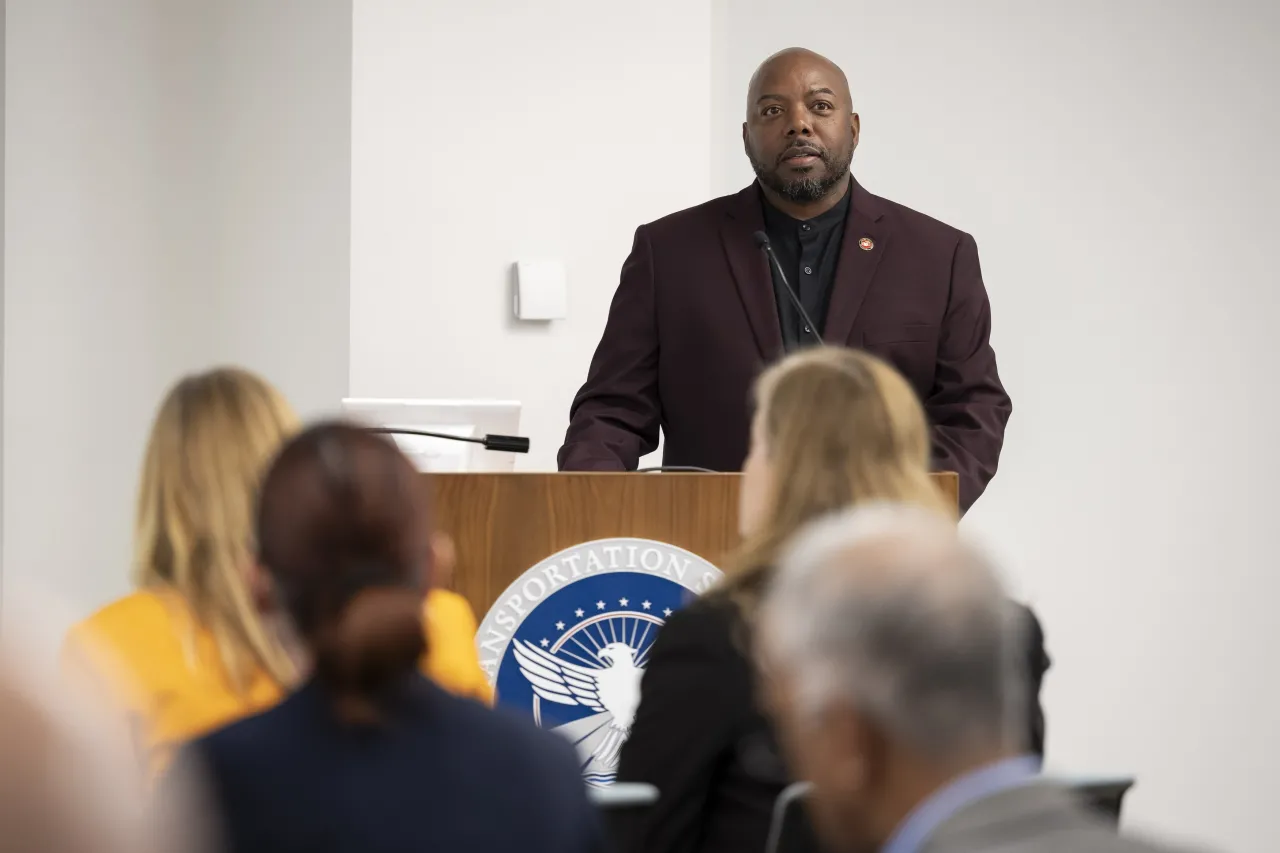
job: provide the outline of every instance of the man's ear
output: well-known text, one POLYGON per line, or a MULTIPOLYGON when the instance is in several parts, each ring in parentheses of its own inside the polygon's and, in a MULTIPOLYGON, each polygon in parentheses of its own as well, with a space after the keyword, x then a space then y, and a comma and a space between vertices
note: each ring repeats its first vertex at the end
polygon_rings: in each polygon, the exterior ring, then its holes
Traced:
POLYGON ((860 139, 860 117, 856 112, 851 114, 850 122, 852 135, 852 145, 853 149, 855 151, 860 139))
POLYGON ((835 705, 826 710, 821 728, 830 747, 829 752, 835 762, 831 769, 839 780, 840 789, 845 795, 865 790, 868 783, 872 757, 869 753, 873 738, 860 714, 843 705, 835 705))
POLYGON ((437 532, 432 535, 431 544, 433 567, 433 572, 430 587, 448 587, 451 582, 453 573, 456 563, 456 548, 453 538, 446 533, 437 532))
POLYGON ((870 719, 859 712, 853 712, 849 735, 856 744, 856 752, 860 757, 861 784, 867 788, 877 788, 884 785, 889 765, 893 761, 891 741, 880 723, 870 719))

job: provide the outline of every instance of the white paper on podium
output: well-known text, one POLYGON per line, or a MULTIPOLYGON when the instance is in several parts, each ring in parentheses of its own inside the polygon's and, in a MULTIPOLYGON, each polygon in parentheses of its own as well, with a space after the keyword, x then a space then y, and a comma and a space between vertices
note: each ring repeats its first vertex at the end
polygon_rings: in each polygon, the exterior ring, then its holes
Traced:
MULTIPOLYGON (((419 471, 436 473, 449 472, 463 472, 469 470, 471 458, 470 450, 474 445, 468 442, 415 435, 393 434, 393 438, 400 449, 413 463, 419 471)), ((391 425, 392 429, 424 430, 462 438, 474 437, 476 428, 472 425, 414 425, 391 425)))

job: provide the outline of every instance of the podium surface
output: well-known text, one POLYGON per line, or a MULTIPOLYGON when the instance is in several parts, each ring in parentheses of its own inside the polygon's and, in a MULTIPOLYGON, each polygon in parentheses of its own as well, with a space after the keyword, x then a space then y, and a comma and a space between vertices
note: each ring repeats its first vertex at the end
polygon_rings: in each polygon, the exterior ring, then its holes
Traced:
POLYGON ((654 540, 683 548, 717 565, 737 543, 738 474, 530 473, 434 474, 436 525, 454 538, 459 556, 451 587, 467 599, 479 617, 484 614, 508 585, 536 563, 561 550, 593 540, 617 537, 634 537, 654 540))
MULTIPOLYGON (((459 563, 449 586, 468 600, 478 617, 483 617, 504 590, 526 570, 551 554, 592 540, 623 536, 656 540, 690 551, 718 566, 739 542, 737 527, 739 473, 448 473, 431 475, 435 496, 434 508, 438 528, 455 538, 459 563)), ((934 481, 952 503, 958 500, 958 477, 953 473, 933 474, 934 481)))

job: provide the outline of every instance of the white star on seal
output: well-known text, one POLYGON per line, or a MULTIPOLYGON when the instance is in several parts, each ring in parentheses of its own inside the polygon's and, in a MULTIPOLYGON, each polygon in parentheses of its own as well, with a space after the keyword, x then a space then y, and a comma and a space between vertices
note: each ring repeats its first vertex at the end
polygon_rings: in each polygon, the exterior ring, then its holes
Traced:
POLYGON ((673 612, 670 608, 663 609, 663 613, 665 617, 669 617, 671 616, 673 612))
POLYGON ((584 611, 580 608, 574 611, 577 618, 582 618, 584 615, 584 611))
POLYGON ((596 604, 598 610, 604 610, 606 605, 603 601, 598 601, 596 604))
POLYGON ((642 607, 645 611, 651 609, 651 602, 647 600, 642 603, 642 607))
POLYGON ((557 630, 562 631, 565 629, 565 623, 559 620, 555 625, 557 630))
POLYGON ((624 598, 620 599, 620 606, 627 607, 629 602, 627 598, 624 598))
POLYGON ((544 648, 548 647, 550 643, 548 642, 550 641, 545 638, 544 638, 540 641, 540 645, 544 648))

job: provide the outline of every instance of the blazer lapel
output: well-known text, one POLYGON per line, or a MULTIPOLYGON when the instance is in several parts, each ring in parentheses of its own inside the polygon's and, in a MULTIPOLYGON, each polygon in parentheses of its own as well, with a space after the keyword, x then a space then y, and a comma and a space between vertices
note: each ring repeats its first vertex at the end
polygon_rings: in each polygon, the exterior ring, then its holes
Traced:
POLYGON ((826 342, 837 345, 849 345, 855 321, 890 238, 878 200, 853 180, 849 191, 853 194, 842 240, 823 336, 826 342))
POLYGON ((721 236, 726 256, 758 348, 767 364, 782 355, 784 347, 771 274, 767 258, 756 243, 754 233, 765 228, 755 183, 729 200, 726 215, 721 225, 721 236))

